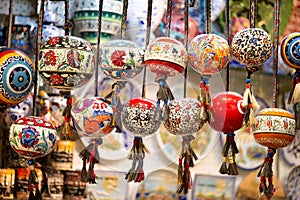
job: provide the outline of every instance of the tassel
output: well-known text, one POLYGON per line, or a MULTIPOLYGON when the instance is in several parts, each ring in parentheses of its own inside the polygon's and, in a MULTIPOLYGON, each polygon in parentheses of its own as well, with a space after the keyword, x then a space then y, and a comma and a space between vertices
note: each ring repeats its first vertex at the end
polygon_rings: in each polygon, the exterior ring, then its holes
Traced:
POLYGON ((128 157, 128 159, 132 160, 132 164, 131 168, 125 176, 125 179, 129 182, 133 181, 136 182, 140 182, 144 180, 143 160, 145 156, 145 153, 149 153, 149 151, 144 144, 142 139, 143 138, 135 136, 137 137, 134 137, 133 146, 130 151, 128 157))
POLYGON ((97 183, 96 182, 96 176, 94 172, 94 165, 97 163, 99 163, 99 158, 98 145, 101 145, 103 141, 102 138, 99 138, 95 139, 85 148, 79 153, 79 157, 83 160, 83 164, 81 174, 81 181, 86 183, 87 182, 93 184, 97 183), (87 172, 86 168, 86 163, 89 162, 89 168, 87 172))
POLYGON ((292 86, 292 90, 288 99, 288 104, 293 104, 293 108, 296 122, 296 129, 300 129, 300 71, 298 70, 294 73, 293 77, 292 86))
POLYGON ((165 111, 166 111, 167 105, 170 100, 174 100, 174 97, 166 81, 167 76, 162 75, 157 78, 157 82, 159 83, 159 89, 157 92, 157 107, 155 112, 154 119, 158 120, 159 121, 163 120, 163 121, 168 117, 166 112, 162 112, 165 111), (164 109, 162 111, 161 107, 160 102, 163 101, 163 107, 164 109))
POLYGON ((36 200, 36 194, 35 196, 34 191, 39 195, 38 198, 40 195, 40 193, 38 188, 39 186, 39 182, 37 174, 35 170, 35 164, 36 164, 35 160, 32 160, 32 159, 28 161, 29 169, 30 167, 30 172, 28 182, 28 189, 30 193, 29 194, 29 200, 36 200))
MULTIPOLYGON (((72 101, 72 97, 70 93, 71 92, 67 92, 67 94, 65 94, 65 98, 67 99, 67 103, 66 107, 63 112, 62 115, 64 116, 65 122, 61 132, 62 136, 63 135, 67 138, 69 138, 73 136, 74 135, 70 124, 71 115, 72 101)), ((63 93, 62 94, 63 96, 63 93)))
POLYGON ((179 157, 179 162, 177 176, 177 184, 180 185, 182 184, 183 180, 182 179, 182 174, 183 176, 182 172, 183 173, 182 161, 182 157, 179 157))
POLYGON ((187 194, 189 189, 190 189, 192 185, 191 181, 191 177, 189 167, 190 167, 189 165, 189 161, 190 159, 188 153, 187 151, 184 156, 184 169, 182 177, 182 181, 181 186, 180 184, 176 192, 178 194, 187 194))
POLYGON ((238 175, 238 172, 235 161, 235 154, 239 153, 239 152, 238 148, 234 139, 235 134, 233 133, 227 133, 226 136, 226 140, 223 149, 223 161, 221 166, 219 170, 220 173, 223 174, 234 175, 238 175), (227 166, 227 157, 229 161, 229 165, 227 169, 227 166))
POLYGON ((272 168, 273 158, 276 152, 276 149, 270 148, 269 147, 268 152, 266 158, 265 157, 264 162, 261 167, 259 171, 257 176, 260 177, 260 181, 259 190, 260 194, 261 194, 267 197, 267 199, 271 199, 275 190, 273 183, 272 176, 273 178, 273 173, 272 168), (268 179, 268 184, 270 185, 267 185, 267 181, 268 179))

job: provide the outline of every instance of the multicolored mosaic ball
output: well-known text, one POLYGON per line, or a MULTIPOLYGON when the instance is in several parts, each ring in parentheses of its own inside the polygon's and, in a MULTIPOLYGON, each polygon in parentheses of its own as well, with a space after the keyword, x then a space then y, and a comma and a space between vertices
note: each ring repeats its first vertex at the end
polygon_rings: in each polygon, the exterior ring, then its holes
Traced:
POLYGON ((198 100, 196 99, 189 98, 185 98, 181 100, 173 100, 168 103, 168 110, 169 110, 167 118, 165 122, 164 123, 165 128, 171 133, 175 135, 181 135, 179 136, 189 135, 195 133, 201 129, 203 125, 199 117, 200 115, 200 104, 198 100))
POLYGON ((214 119, 210 121, 210 125, 214 130, 219 131, 226 133, 232 133, 242 127, 244 120, 244 113, 242 105, 241 105, 243 98, 240 94, 230 91, 226 91, 228 92, 221 92, 217 93, 212 96, 212 106, 211 110, 212 112, 212 119, 214 119))
POLYGON ((260 144, 267 147, 272 148, 282 148, 288 146, 293 140, 295 136, 295 120, 293 114, 283 109, 277 108, 265 108, 258 113, 255 119, 255 128, 253 133, 256 141, 260 144))
POLYGON ((144 58, 146 66, 150 71, 158 75, 164 75, 168 77, 172 76, 176 76, 178 74, 183 72, 186 66, 187 53, 185 48, 183 44, 179 41, 171 38, 165 37, 158 37, 151 42, 146 49, 144 58))
POLYGON ((113 111, 112 107, 102 99, 98 97, 89 97, 78 101, 72 106, 71 113, 73 124, 80 135, 91 137, 95 138, 104 136, 110 133, 113 129, 112 125, 113 111))
POLYGON ((226 68, 229 61, 229 53, 230 49, 227 41, 223 38, 217 35, 213 34, 201 34, 192 39, 189 45, 189 53, 188 57, 191 64, 194 70, 203 75, 213 75, 217 73, 226 68))
POLYGON ((289 67, 297 69, 300 69, 300 32, 296 32, 286 35, 282 41, 281 46, 281 55, 283 60, 289 67))
POLYGON ((126 80, 134 77, 142 71, 144 66, 143 55, 143 51, 135 42, 124 40, 114 40, 109 42, 104 43, 101 47, 101 68, 105 75, 111 78, 119 80, 126 80))
POLYGON ((37 158, 42 157, 46 155, 52 151, 55 146, 57 140, 57 136, 56 129, 52 124, 41 119, 41 118, 31 116, 29 117, 23 117, 17 120, 12 124, 10 128, 9 141, 11 146, 17 153, 26 157, 33 158, 37 158))
POLYGON ((0 48, 0 75, 1 73, 0 80, 0 105, 14 106, 20 103, 26 99, 32 90, 34 77, 33 69, 33 65, 30 59, 26 54, 19 50, 10 48, 0 48))
POLYGON ((261 64, 268 60, 269 58, 272 54, 272 47, 273 47, 270 35, 265 31, 263 29, 255 28, 248 28, 242 30, 235 34, 233 38, 231 46, 232 54, 235 60, 239 62, 248 66, 256 66, 261 64))
POLYGON ((43 44, 40 51, 38 64, 39 70, 40 75, 47 84, 52 87, 58 89, 62 91, 69 91, 76 88, 83 86, 92 76, 94 72, 95 66, 95 60, 91 45, 85 40, 77 37, 71 36, 58 36, 50 39, 43 44))
POLYGON ((123 108, 122 117, 123 126, 133 135, 142 137, 150 135, 154 133, 159 129, 160 125, 160 121, 158 121, 154 118, 156 107, 156 103, 152 100, 145 98, 138 97, 136 98, 130 99, 124 106, 123 108))

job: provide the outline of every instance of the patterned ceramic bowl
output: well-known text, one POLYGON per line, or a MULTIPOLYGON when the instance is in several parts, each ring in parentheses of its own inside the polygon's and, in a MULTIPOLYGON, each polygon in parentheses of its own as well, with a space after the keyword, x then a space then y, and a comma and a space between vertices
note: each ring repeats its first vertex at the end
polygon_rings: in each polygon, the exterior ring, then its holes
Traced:
POLYGON ((293 115, 289 112, 285 110, 278 108, 265 108, 258 113, 255 119, 255 124, 254 137, 257 142, 262 145, 271 148, 281 148, 285 147, 290 144, 293 140, 295 136, 295 120, 293 115))
POLYGON ((135 98, 131 99, 124 105, 122 115, 122 121, 125 128, 133 135, 142 137, 150 135, 154 133, 158 130, 160 126, 160 122, 154 119, 154 116, 156 108, 156 103, 153 101, 149 99, 145 98, 135 98))
POLYGON ((199 115, 200 117, 200 104, 198 100, 190 98, 185 98, 181 100, 173 100, 168 103, 168 108, 169 110, 167 119, 164 123, 164 125, 169 132, 175 135, 181 135, 179 136, 189 135, 195 133, 201 129, 203 125, 200 120, 199 115))
POLYGON ((121 80, 125 80, 130 79, 134 77, 142 71, 144 66, 143 57, 143 50, 135 43, 130 41, 124 40, 114 40, 101 45, 101 58, 102 56, 101 68, 105 75, 111 78, 121 80))
POLYGON ((281 44, 281 55, 283 60, 289 67, 297 69, 300 69, 300 32, 294 32, 284 37, 281 44))
POLYGON ((105 102, 101 98, 95 97, 91 97, 89 98, 85 98, 76 102, 72 107, 71 111, 71 115, 73 120, 73 124, 80 135, 91 137, 95 137, 95 138, 104 136, 108 134, 113 130, 112 124, 113 111, 111 106, 105 102))
POLYGON ((272 42, 270 36, 267 32, 262 29, 256 28, 248 28, 242 30, 235 34, 232 41, 231 48, 234 59, 243 64, 245 64, 248 66, 256 66, 261 64, 268 60, 269 58, 272 54, 272 46, 273 48, 272 42))
POLYGON ((188 58, 194 70, 203 75, 212 75, 217 73, 226 68, 229 61, 229 53, 230 49, 228 44, 226 40, 218 35, 212 34, 201 34, 192 39, 189 45, 189 54, 188 58))
POLYGON ((186 66, 187 57, 187 53, 184 45, 180 42, 174 39, 166 37, 160 37, 153 40, 148 46, 145 52, 144 60, 146 65, 153 73, 161 75, 170 76, 174 76, 178 74, 183 72, 186 66))
POLYGON ((87 41, 83 39, 71 36, 63 36, 59 37, 54 37, 44 43, 41 49, 39 56, 39 72, 44 81, 50 86, 57 89, 64 91, 69 91, 76 88, 80 87, 86 83, 92 76, 94 72, 95 66, 95 60, 91 45, 87 41))
POLYGON ((6 48, 0 48, 0 72, 1 76, 0 77, 0 105, 2 104, 10 106, 16 105, 20 103, 25 100, 28 96, 33 86, 34 75, 33 70, 33 65, 30 59, 26 54, 21 51, 16 49, 6 48))
POLYGON ((12 124, 10 128, 9 140, 11 147, 19 154, 31 158, 37 158, 42 157, 46 155, 52 151, 55 146, 57 138, 56 137, 56 130, 54 126, 48 122, 45 121, 40 118, 30 116, 32 117, 24 117, 19 119, 12 124))

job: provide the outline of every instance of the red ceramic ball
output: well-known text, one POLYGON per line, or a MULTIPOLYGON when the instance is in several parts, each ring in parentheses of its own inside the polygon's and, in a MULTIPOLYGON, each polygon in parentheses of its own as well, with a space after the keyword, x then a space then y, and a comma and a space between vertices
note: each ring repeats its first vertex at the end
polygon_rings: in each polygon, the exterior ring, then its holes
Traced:
POLYGON ((220 131, 226 133, 231 133, 241 128, 243 124, 244 113, 243 109, 241 105, 243 98, 240 94, 234 92, 228 91, 230 92, 220 92, 212 96, 212 110, 211 108, 213 119, 210 123, 211 127, 217 131, 220 131))

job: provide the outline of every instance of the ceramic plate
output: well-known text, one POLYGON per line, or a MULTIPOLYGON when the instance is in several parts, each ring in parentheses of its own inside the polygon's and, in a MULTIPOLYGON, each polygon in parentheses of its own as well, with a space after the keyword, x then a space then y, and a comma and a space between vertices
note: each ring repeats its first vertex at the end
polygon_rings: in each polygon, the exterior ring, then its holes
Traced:
POLYGON ((295 166, 289 174, 287 178, 286 185, 286 195, 288 199, 292 200, 296 200, 300 198, 300 175, 299 177, 300 171, 300 166, 295 166))
MULTIPOLYGON (((195 164, 206 157, 211 151, 214 147, 216 143, 218 140, 220 133, 214 130, 207 124, 205 124, 198 132, 194 134, 195 138, 191 143, 193 149, 197 155, 198 159, 195 163, 195 164)), ((181 138, 170 133, 162 126, 162 127, 159 134, 157 134, 157 140, 160 147, 160 148, 165 156, 172 162, 174 162, 178 164, 178 157, 181 147, 181 138)))

